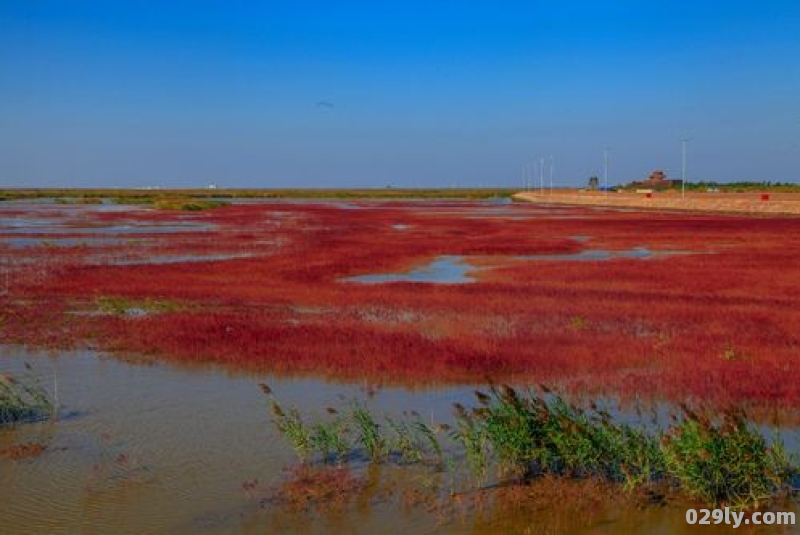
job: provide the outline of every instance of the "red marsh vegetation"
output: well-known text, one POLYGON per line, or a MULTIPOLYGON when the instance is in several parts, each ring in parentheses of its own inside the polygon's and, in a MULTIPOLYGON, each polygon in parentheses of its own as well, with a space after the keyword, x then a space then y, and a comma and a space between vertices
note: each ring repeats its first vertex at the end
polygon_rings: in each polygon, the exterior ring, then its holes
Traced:
POLYGON ((276 372, 406 384, 505 381, 557 384, 571 391, 641 399, 694 400, 719 406, 745 404, 765 411, 800 407, 800 223, 799 219, 621 211, 477 202, 358 202, 275 202, 239 204, 193 213, 139 209, 105 211, 92 207, 50 208, 0 207, 0 251, 2 255, 0 333, 3 342, 54 347, 87 346, 189 361, 213 361, 276 372), (367 284, 345 279, 357 276, 413 272, 423 280, 367 284), (425 282, 430 267, 446 256, 445 283, 425 282))

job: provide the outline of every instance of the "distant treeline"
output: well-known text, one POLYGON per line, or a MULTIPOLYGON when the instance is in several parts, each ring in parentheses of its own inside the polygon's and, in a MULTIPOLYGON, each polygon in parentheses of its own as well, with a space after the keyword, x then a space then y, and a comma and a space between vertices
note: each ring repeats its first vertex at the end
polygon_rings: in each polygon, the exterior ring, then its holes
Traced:
MULTIPOLYGON (((792 193, 800 193, 800 184, 765 181, 759 182, 752 181, 730 182, 722 183, 710 181, 701 181, 699 182, 687 182, 684 187, 685 191, 698 192, 712 192, 735 193, 759 192, 792 193)), ((615 187, 609 189, 614 189, 631 190, 643 187, 641 183, 634 182, 624 185, 615 187)), ((682 189, 681 185, 675 185, 665 190, 679 191, 682 189)))
MULTIPOLYGON (((122 204, 152 204, 180 199, 186 200, 279 199, 430 199, 476 199, 509 198, 519 190, 508 188, 467 188, 463 189, 447 188, 417 189, 396 188, 356 189, 215 189, 208 188, 198 189, 71 189, 22 188, 0 190, 0 200, 49 199, 63 203, 99 203, 105 200, 122 204)), ((714 191, 739 193, 763 191, 800 193, 800 184, 775 182, 734 182, 724 183, 704 182, 685 183, 685 191, 702 192, 714 191)), ((634 186, 626 185, 609 189, 629 189, 634 186)), ((681 189, 677 186, 670 189, 681 189)))
POLYGON ((404 189, 394 188, 372 189, 190 189, 46 189, 10 189, 0 190, 0 200, 29 199, 56 199, 64 202, 87 203, 93 200, 110 199, 119 202, 142 203, 150 203, 162 198, 217 199, 337 199, 352 198, 375 199, 476 199, 507 198, 518 191, 514 189, 494 188, 453 189, 448 188, 436 189, 404 189))
POLYGON ((760 191, 785 192, 800 192, 800 184, 765 181, 760 182, 750 181, 745 181, 741 182, 731 182, 727 183, 705 182, 687 183, 685 186, 686 190, 699 191, 717 190, 723 192, 735 192, 739 193, 743 192, 760 191))

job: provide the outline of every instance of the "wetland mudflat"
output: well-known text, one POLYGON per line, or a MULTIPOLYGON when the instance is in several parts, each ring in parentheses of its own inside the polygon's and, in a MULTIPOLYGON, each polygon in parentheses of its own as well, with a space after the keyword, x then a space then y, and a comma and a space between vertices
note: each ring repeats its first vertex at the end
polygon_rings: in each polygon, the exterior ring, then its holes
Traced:
POLYGON ((0 429, 1 509, 10 533, 26 533, 26 525, 57 532, 164 533, 311 533, 388 532, 464 533, 515 532, 534 526, 561 533, 690 532, 678 504, 642 508, 603 501, 620 493, 599 487, 588 490, 549 480, 529 487, 476 488, 463 473, 455 479, 460 491, 450 496, 451 475, 427 467, 376 466, 357 459, 344 471, 308 477, 289 468, 297 463, 287 443, 276 434, 257 383, 265 382, 288 404, 315 415, 346 398, 361 397, 379 414, 416 410, 432 422, 452 421, 452 403, 472 399, 473 387, 508 381, 516 385, 549 385, 586 402, 599 398, 667 405, 689 399, 713 411, 737 404, 767 432, 776 424, 796 452, 800 390, 796 381, 800 302, 795 291, 800 257, 796 220, 627 211, 454 201, 345 203, 258 201, 190 213, 98 205, 65 209, 52 204, 0 203, 2 373, 22 373, 28 360, 49 386, 58 375, 60 419, 0 429), (311 482, 344 487, 355 501, 300 514, 274 493, 304 497, 311 482), (52 348, 55 358, 19 348, 52 348), (584 523, 571 506, 594 511, 584 523), (369 284, 343 282, 366 274, 369 284))
MULTIPOLYGON (((639 533, 644 529, 678 534, 692 532, 683 520, 681 504, 641 509, 633 503, 617 509, 601 495, 587 501, 574 497, 576 490, 558 486, 536 490, 540 504, 512 505, 527 492, 517 489, 497 505, 490 506, 492 495, 470 502, 478 493, 467 475, 451 475, 429 467, 376 466, 357 461, 352 464, 352 475, 358 482, 371 481, 372 489, 360 485, 352 490, 355 499, 336 509, 309 509, 284 504, 279 491, 292 483, 289 467, 297 464, 292 451, 274 429, 258 382, 268 382, 278 398, 306 413, 324 413, 322 408, 358 398, 376 413, 400 417, 402 411, 416 411, 431 421, 450 422, 452 403, 467 403, 473 396, 473 385, 422 390, 234 372, 218 366, 131 362, 92 352, 33 352, 5 345, 0 352, 0 369, 10 373, 28 373, 23 363, 27 362, 45 386, 58 382, 60 414, 57 420, 0 428, 0 451, 14 444, 41 444, 46 449, 36 457, 17 459, 0 458, 0 509, 4 533, 11 535, 34 533, 183 534, 262 533, 389 533, 486 534, 539 526, 567 533, 639 533), (585 521, 575 522, 573 510, 558 507, 559 493, 568 493, 572 508, 584 508, 585 521), (414 506, 409 505, 410 497, 428 496, 414 506), (454 500, 449 494, 454 488, 464 493, 454 500)), ((786 438, 797 448, 798 430, 785 430, 786 438)))

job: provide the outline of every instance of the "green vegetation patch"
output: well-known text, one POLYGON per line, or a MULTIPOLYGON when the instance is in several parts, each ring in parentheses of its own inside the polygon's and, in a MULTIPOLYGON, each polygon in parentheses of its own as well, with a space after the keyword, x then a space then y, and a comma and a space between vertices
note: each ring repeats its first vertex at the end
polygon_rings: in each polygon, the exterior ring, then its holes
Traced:
POLYGON ((787 483, 795 470, 782 445, 778 442, 770 446, 763 437, 748 424, 742 412, 732 411, 725 414, 716 423, 704 416, 697 415, 686 409, 683 421, 672 427, 662 439, 661 451, 667 473, 676 479, 687 492, 709 504, 717 505, 730 505, 735 508, 742 509, 768 502, 778 488, 787 483))
MULTIPOLYGON (((7 374, 0 373, 0 426, 8 424, 40 420, 53 415, 54 411, 54 405, 43 388, 33 378, 20 378, 7 374)), ((29 365, 25 366, 30 369, 29 365)))
POLYGON ((70 198, 108 198, 119 204, 151 204, 163 199, 213 200, 222 199, 406 199, 479 199, 510 198, 518 190, 507 188, 441 188, 421 189, 399 188, 345 189, 324 189, 320 188, 296 189, 110 189, 46 189, 12 189, 0 190, 0 196, 9 199, 70 198))
POLYGON ((790 491, 791 480, 797 473, 796 466, 779 441, 768 442, 740 411, 732 410, 713 417, 698 414, 683 406, 666 431, 654 431, 645 426, 616 422, 608 412, 593 405, 588 409, 580 408, 546 389, 528 391, 523 395, 508 386, 490 388, 488 393, 476 391, 477 405, 468 409, 460 404, 455 404, 455 426, 429 426, 415 414, 398 421, 387 417, 381 423, 358 402, 352 402, 347 410, 328 409, 332 421, 309 425, 296 408, 283 408, 265 384, 261 386, 270 399, 274 423, 305 463, 316 455, 324 462, 344 462, 348 459, 365 457, 376 463, 398 458, 409 463, 433 459, 452 468, 463 462, 482 483, 489 469, 494 467, 500 476, 530 482, 542 477, 562 477, 581 480, 596 479, 619 485, 627 491, 645 490, 654 485, 666 485, 703 501, 711 507, 727 506, 739 510, 759 507, 790 491), (453 446, 452 458, 445 463, 440 439, 447 438, 453 446))
POLYGON ((306 418, 295 408, 286 408, 273 396, 270 388, 262 383, 261 389, 268 396, 274 425, 289 442, 300 459, 305 462, 317 454, 325 462, 343 462, 350 458, 365 457, 375 462, 382 462, 391 459, 402 462, 442 461, 442 449, 439 438, 444 430, 449 429, 445 426, 434 428, 428 425, 415 413, 408 414, 404 420, 394 420, 387 417, 382 423, 358 401, 352 401, 343 409, 328 408, 329 420, 325 422, 307 423, 306 418))
POLYGON ((153 207, 160 210, 200 211, 204 210, 217 208, 229 205, 228 202, 216 200, 193 199, 185 198, 164 198, 153 201, 153 207))
POLYGON ((144 316, 149 314, 170 312, 186 308, 181 304, 172 300, 142 299, 135 299, 119 296, 100 296, 95 299, 95 305, 98 311, 104 314, 128 316, 144 316))
POLYGON ((76 197, 62 197, 56 198, 54 202, 58 204, 79 204, 83 205, 94 204, 102 204, 103 200, 99 197, 83 196, 76 197))

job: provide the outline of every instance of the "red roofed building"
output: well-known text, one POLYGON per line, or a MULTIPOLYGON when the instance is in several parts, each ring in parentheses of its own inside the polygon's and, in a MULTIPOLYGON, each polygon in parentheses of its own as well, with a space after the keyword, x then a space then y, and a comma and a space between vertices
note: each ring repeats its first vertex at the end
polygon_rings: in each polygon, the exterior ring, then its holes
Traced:
POLYGON ((634 182, 633 185, 638 187, 647 188, 655 190, 659 190, 668 189, 674 187, 680 187, 682 184, 682 180, 678 179, 667 179, 665 173, 660 170, 653 171, 648 179, 640 182, 634 182))

